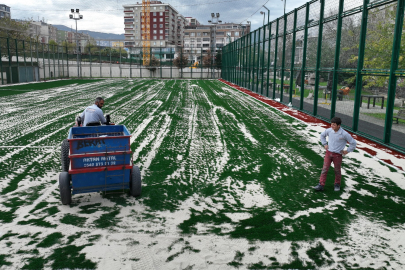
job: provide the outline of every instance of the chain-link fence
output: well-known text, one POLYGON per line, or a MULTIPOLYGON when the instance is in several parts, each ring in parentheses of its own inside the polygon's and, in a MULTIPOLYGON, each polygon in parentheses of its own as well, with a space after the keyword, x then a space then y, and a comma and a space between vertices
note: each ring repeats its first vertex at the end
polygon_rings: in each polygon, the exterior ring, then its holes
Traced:
POLYGON ((229 81, 328 121, 335 116, 341 117, 345 128, 403 152, 405 148, 405 57, 405 42, 403 36, 404 0, 391 1, 385 0, 380 1, 370 0, 318 0, 311 1, 234 42, 227 45, 223 49, 222 77, 229 81))
POLYGON ((149 54, 144 53, 144 49, 132 47, 128 49, 114 46, 101 46, 89 44, 80 50, 73 43, 62 46, 0 37, 0 52, 2 59, 0 63, 1 77, 1 84, 26 82, 62 78, 178 78, 221 78, 221 48, 185 48, 181 47, 159 48, 149 48, 149 54))

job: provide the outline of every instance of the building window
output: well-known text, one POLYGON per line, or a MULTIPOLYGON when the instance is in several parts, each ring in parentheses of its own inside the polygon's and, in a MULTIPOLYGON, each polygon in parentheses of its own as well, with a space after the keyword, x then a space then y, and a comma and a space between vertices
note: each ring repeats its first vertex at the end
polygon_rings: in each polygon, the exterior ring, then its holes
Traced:
POLYGON ((153 24, 153 28, 157 28, 157 24, 153 24))
POLYGON ((239 32, 237 31, 235 31, 234 34, 235 36, 239 36, 239 32))
POLYGON ((231 32, 227 32, 227 36, 231 36, 231 32))
POLYGON ((201 32, 197 32, 197 36, 201 36, 201 32))
POLYGON ((153 12, 153 16, 156 16, 156 12, 153 12))
POLYGON ((138 10, 138 7, 135 7, 135 10, 138 10))
POLYGON ((153 18, 153 22, 157 22, 157 19, 155 18, 153 18))
POLYGON ((157 38, 157 36, 153 36, 153 39, 156 40, 157 38))
POLYGON ((163 22, 163 18, 160 18, 159 21, 162 22, 163 22))
MULTIPOLYGON (((159 12, 160 16, 163 16, 163 12, 159 12)), ((162 8, 162 7, 161 6, 161 8, 162 8)))
POLYGON ((165 38, 162 36, 160 36, 160 39, 163 40, 165 38))
POLYGON ((160 34, 163 34, 163 30, 159 30, 160 34))
POLYGON ((195 34, 196 33, 192 32, 191 31, 190 36, 195 36, 195 34))
POLYGON ((155 6, 154 9, 155 10, 158 8, 155 6))
POLYGON ((164 45, 164 42, 162 41, 161 40, 160 45, 164 45))
POLYGON ((163 24, 159 24, 159 27, 162 28, 163 28, 163 24))
POLYGON ((153 30, 153 34, 157 34, 157 30, 153 30))
POLYGON ((156 45, 156 42, 153 42, 153 45, 156 45))
POLYGON ((204 32, 203 35, 204 36, 208 36, 208 32, 204 32))

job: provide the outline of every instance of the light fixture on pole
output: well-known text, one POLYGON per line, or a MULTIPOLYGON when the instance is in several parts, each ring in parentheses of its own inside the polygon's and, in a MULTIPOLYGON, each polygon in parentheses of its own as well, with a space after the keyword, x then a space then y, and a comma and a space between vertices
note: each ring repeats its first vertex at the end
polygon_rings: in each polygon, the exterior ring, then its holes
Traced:
MULTIPOLYGON (((208 20, 208 23, 212 24, 214 28, 214 33, 213 48, 214 50, 212 54, 212 61, 214 64, 216 49, 216 25, 222 23, 222 22, 220 19, 219 21, 220 13, 211 13, 211 20, 208 20)), ((214 75, 214 74, 215 73, 211 74, 214 75)))
POLYGON ((261 11, 260 10, 260 14, 263 14, 263 24, 264 26, 265 18, 265 12, 261 11))
POLYGON ((263 6, 268 12, 268 25, 270 21, 270 11, 267 7, 263 5, 263 6))
POLYGON ((74 19, 76 23, 76 45, 77 63, 77 76, 79 77, 80 72, 79 71, 79 47, 77 31, 77 21, 83 19, 83 15, 80 15, 79 10, 80 9, 71 9, 71 13, 69 16, 70 19, 74 19))

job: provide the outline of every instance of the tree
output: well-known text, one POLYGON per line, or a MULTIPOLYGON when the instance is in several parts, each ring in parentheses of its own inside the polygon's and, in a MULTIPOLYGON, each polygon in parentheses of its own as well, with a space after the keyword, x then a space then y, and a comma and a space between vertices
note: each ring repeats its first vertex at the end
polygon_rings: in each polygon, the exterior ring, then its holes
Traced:
POLYGON ((188 62, 188 56, 184 54, 180 55, 178 55, 173 61, 173 65, 174 65, 178 68, 184 67, 187 66, 188 62))
POLYGON ((220 51, 216 54, 215 59, 215 64, 216 68, 221 68, 222 64, 222 51, 220 51))
POLYGON ((212 57, 211 50, 208 50, 206 55, 203 58, 203 66, 208 67, 212 66, 213 65, 213 61, 212 57))
POLYGON ((51 39, 50 39, 48 43, 50 45, 57 45, 59 44, 55 41, 51 39))
POLYGON ((69 53, 73 53, 74 50, 76 46, 76 44, 71 42, 66 41, 62 41, 61 45, 63 48, 63 50, 66 54, 66 49, 67 47, 67 52, 69 53))
POLYGON ((9 57, 9 50, 11 56, 15 55, 17 50, 19 51, 23 50, 22 41, 26 41, 30 40, 29 35, 28 37, 27 31, 29 27, 30 21, 16 21, 6 17, 1 19, 0 20, 0 44, 1 48, 2 56, 9 57), (6 38, 10 38, 9 39, 8 43, 6 38))
POLYGON ((152 55, 150 59, 146 59, 144 62, 144 66, 147 66, 147 69, 151 71, 155 71, 156 70, 156 66, 159 66, 160 65, 160 61, 154 56, 152 55))

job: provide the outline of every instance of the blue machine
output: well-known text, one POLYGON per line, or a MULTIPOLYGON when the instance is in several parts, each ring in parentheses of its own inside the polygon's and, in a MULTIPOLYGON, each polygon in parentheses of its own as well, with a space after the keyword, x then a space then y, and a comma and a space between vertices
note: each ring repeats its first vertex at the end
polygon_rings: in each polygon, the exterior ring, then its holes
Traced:
POLYGON ((62 172, 59 177, 59 185, 62 204, 70 204, 72 194, 104 191, 123 190, 129 189, 132 196, 140 196, 141 192, 141 177, 139 168, 133 164, 132 157, 132 152, 130 148, 130 133, 124 125, 105 125, 101 126, 77 127, 72 127, 69 132, 68 139, 62 143, 62 172))

